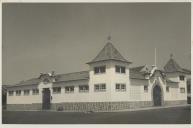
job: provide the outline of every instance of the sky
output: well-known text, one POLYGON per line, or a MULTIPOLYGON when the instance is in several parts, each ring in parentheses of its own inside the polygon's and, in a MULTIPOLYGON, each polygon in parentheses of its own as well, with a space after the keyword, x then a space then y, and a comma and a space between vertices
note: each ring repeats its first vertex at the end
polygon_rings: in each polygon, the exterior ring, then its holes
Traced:
POLYGON ((112 43, 122 55, 126 59, 134 63, 129 66, 154 65, 154 49, 157 48, 157 65, 159 69, 163 69, 163 67, 170 58, 170 54, 172 53, 174 58, 181 67, 189 69, 191 68, 191 13, 190 3, 91 3, 73 3, 42 4, 28 3, 18 3, 4 3, 2 9, 2 83, 5 85, 15 84, 21 81, 36 77, 39 77, 40 73, 47 73, 53 71, 58 74, 82 71, 89 70, 89 66, 86 63, 92 60, 97 55, 107 42, 107 36, 111 36, 112 43))

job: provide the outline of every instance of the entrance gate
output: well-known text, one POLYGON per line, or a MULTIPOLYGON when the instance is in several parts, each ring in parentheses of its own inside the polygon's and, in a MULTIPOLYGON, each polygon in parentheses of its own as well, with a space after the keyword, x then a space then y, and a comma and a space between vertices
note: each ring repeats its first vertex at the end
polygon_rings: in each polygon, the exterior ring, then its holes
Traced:
POLYGON ((154 106, 161 106, 162 104, 162 91, 159 85, 156 85, 153 89, 153 100, 154 106))
POLYGON ((45 88, 43 89, 42 98, 42 109, 50 109, 50 101, 51 99, 50 92, 49 88, 45 88))

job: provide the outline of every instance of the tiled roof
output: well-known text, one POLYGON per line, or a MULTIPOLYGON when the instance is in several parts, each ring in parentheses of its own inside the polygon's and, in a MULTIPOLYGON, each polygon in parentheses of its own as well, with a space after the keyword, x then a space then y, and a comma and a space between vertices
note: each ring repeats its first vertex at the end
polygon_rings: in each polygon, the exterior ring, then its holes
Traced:
POLYGON ((20 83, 13 85, 6 86, 9 87, 18 86, 31 85, 38 85, 41 80, 38 78, 33 78, 28 80, 22 81, 20 83))
POLYGON ((144 73, 136 72, 134 72, 130 71, 130 79, 145 79, 145 77, 144 73))
POLYGON ((104 47, 94 59, 90 62, 87 63, 91 63, 96 62, 107 60, 117 60, 125 62, 132 63, 130 62, 123 57, 118 50, 114 47, 112 43, 108 42, 104 47))
POLYGON ((169 79, 166 79, 166 82, 173 83, 179 83, 174 81, 173 81, 169 79))
POLYGON ((80 80, 89 79, 89 72, 87 71, 83 71, 79 72, 65 74, 60 74, 55 76, 56 82, 71 81, 76 80, 80 80))
POLYGON ((139 67, 134 67, 130 68, 130 72, 131 70, 136 72, 140 72, 145 66, 137 66, 139 67))
POLYGON ((164 71, 167 73, 177 72, 190 73, 190 71, 186 69, 181 68, 179 64, 172 58, 170 58, 170 59, 164 67, 164 71))
MULTIPOLYGON (((87 71, 81 71, 83 72, 78 72, 65 74, 61 74, 54 76, 56 81, 55 82, 55 83, 59 82, 68 81, 81 80, 85 79, 89 79, 89 72, 87 71)), ((6 86, 9 87, 21 86, 28 85, 38 85, 42 80, 39 78, 33 78, 25 81, 21 81, 20 83, 13 85, 6 86)))
POLYGON ((145 65, 141 66, 135 67, 130 68, 130 71, 139 72, 148 72, 149 70, 147 66, 145 65))
POLYGON ((145 65, 141 66, 139 66, 130 68, 130 78, 135 79, 145 79, 145 75, 149 73, 148 71, 150 70, 146 69, 148 67, 145 65))
POLYGON ((189 74, 191 74, 191 71, 188 69, 182 68, 183 71, 189 74))

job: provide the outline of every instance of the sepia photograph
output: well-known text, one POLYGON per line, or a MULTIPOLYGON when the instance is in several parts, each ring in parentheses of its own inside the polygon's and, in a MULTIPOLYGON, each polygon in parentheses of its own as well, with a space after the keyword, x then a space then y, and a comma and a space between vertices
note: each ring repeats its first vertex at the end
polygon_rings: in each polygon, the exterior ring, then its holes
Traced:
POLYGON ((127 2, 123 3, 76 3, 2 3, 2 123, 5 124, 191 124, 191 2, 183 2, 177 3, 173 2, 163 3, 159 2, 155 3, 131 3, 127 2))

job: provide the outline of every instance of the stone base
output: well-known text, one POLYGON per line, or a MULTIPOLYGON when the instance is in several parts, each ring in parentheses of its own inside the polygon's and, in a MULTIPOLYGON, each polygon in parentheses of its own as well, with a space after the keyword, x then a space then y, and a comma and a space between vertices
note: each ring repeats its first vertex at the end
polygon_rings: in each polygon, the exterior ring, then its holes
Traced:
POLYGON ((35 103, 33 104, 7 104, 6 109, 7 110, 14 111, 18 110, 16 111, 30 110, 42 110, 42 104, 40 103, 35 103))
MULTIPOLYGON (((147 107, 152 106, 152 102, 150 101, 136 101, 134 102, 75 102, 57 103, 53 103, 51 104, 51 108, 50 110, 60 111, 71 112, 82 112, 89 111, 98 112, 109 111, 113 111, 127 109, 139 108, 143 107, 147 107)), ((7 106, 7 110, 13 110, 11 111, 18 110, 42 110, 42 104, 8 104, 7 106)))
POLYGON ((181 105, 183 105, 187 104, 187 100, 180 100, 176 101, 164 101, 164 105, 167 106, 181 105))
MULTIPOLYGON (((53 103, 51 104, 51 108, 50 110, 60 111, 69 112, 85 112, 89 111, 96 112, 104 112, 122 110, 127 109, 142 108, 147 107, 151 107, 153 106, 153 102, 151 101, 134 101, 132 102, 73 102, 57 103, 53 103)), ((38 103, 40 104, 8 104, 7 106, 7 110, 28 110, 42 110, 42 104, 38 103)), ((164 101, 164 106, 171 106, 187 104, 187 101, 185 100, 181 100, 179 101, 164 101)))
POLYGON ((67 112, 71 111, 75 112, 88 111, 98 112, 103 111, 111 111, 127 109, 138 108, 152 106, 152 102, 148 101, 137 101, 139 102, 135 101, 137 102, 84 102, 80 103, 82 102, 76 103, 60 103, 52 104, 51 109, 54 110, 58 110, 62 109, 62 111, 69 111, 67 112))

